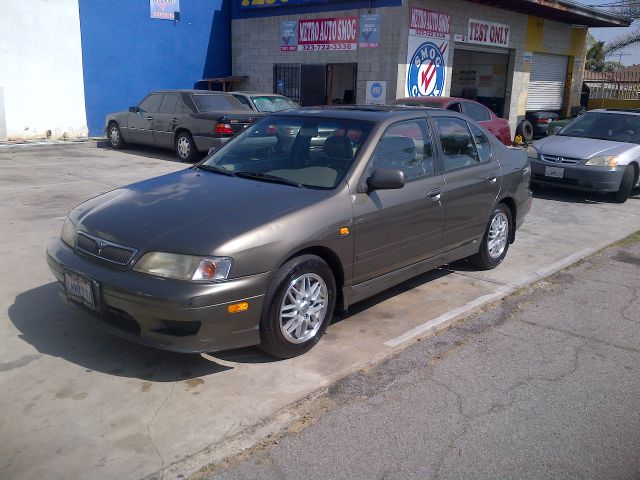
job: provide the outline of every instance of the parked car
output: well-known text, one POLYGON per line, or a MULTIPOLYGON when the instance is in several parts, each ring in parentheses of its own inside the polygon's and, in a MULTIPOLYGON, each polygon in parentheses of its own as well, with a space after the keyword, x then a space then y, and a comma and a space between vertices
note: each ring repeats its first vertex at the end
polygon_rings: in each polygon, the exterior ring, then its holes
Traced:
POLYGON ((579 111, 575 114, 569 117, 562 119, 553 120, 548 123, 547 135, 553 135, 557 133, 570 123, 576 118, 582 115, 586 112, 586 108, 581 107, 579 111))
POLYGON ((550 123, 559 119, 559 114, 555 112, 541 111, 531 111, 525 113, 525 119, 531 123, 533 135, 532 138, 525 136, 525 140, 529 141, 532 139, 544 138, 547 134, 550 123))
POLYGON ((153 92, 148 95, 135 107, 130 107, 128 111, 109 114, 106 118, 105 129, 108 140, 113 148, 122 148, 128 143, 142 144, 174 149, 179 159, 188 162, 196 159, 199 152, 206 153, 212 147, 217 148, 264 114, 248 111, 246 107, 232 96, 227 94, 215 94, 200 90, 167 90, 153 92))
POLYGON ((300 107, 297 103, 287 97, 278 94, 251 92, 239 91, 229 92, 239 101, 252 110, 260 112, 269 113, 291 109, 300 107))
POLYGON ((573 121, 556 134, 537 141, 527 148, 532 170, 532 184, 550 184, 580 190, 612 193, 615 201, 622 203, 628 199, 634 186, 638 184, 640 168, 640 110, 630 111, 606 109, 588 111, 573 121))
POLYGON ((301 354, 318 342, 334 313, 416 275, 467 256, 478 269, 489 269, 501 264, 530 206, 529 166, 524 149, 508 149, 475 122, 449 110, 364 107, 291 110, 266 116, 193 167, 117 189, 89 200, 72 210, 63 224, 60 238, 47 245, 47 261, 70 301, 93 314, 103 328, 131 340, 165 349, 187 352, 214 351, 259 344, 264 351, 281 359, 301 354))
POLYGON ((508 146, 512 145, 512 138, 508 121, 499 117, 493 112, 485 106, 478 102, 462 98, 452 97, 430 97, 409 97, 396 99, 390 103, 395 105, 418 106, 445 109, 462 113, 470 117, 488 130, 500 140, 504 144, 508 146))

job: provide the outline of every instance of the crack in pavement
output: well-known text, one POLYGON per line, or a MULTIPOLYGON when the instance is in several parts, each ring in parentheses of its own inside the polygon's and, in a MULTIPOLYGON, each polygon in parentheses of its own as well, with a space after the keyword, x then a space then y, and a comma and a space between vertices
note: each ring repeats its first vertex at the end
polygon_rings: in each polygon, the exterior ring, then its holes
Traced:
POLYGON ((147 423, 146 427, 147 433, 147 437, 155 450, 161 462, 161 469, 159 472, 161 476, 160 478, 165 479, 165 460, 163 456, 154 441, 151 432, 151 426, 162 407, 166 404, 168 400, 173 393, 175 389, 177 382, 173 382, 171 388, 164 399, 159 405, 150 419, 147 423))

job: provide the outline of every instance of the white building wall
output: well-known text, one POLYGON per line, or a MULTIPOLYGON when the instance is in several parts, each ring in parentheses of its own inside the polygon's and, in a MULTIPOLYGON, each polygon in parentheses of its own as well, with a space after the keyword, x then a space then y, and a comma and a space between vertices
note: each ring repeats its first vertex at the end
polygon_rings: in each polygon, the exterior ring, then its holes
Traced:
MULTIPOLYGON (((3 92, 6 133, 9 139, 45 138, 49 130, 51 138, 87 136, 87 130, 85 109, 81 42, 78 0, 3 0, 0 18, 0 88, 3 92)), ((0 115, 3 110, 0 105, 0 115)))

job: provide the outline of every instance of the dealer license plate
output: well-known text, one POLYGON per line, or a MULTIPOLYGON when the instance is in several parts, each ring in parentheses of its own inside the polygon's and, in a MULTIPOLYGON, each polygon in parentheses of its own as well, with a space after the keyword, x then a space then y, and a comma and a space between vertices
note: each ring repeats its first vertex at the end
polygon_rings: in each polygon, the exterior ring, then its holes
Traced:
POLYGON ((90 281, 76 274, 65 272, 64 276, 65 280, 66 294, 69 299, 79 303, 91 309, 95 310, 96 308, 93 287, 90 281))
POLYGON ((545 176, 549 177, 558 178, 563 178, 564 174, 564 168, 556 167, 551 167, 547 166, 546 168, 545 166, 545 176))

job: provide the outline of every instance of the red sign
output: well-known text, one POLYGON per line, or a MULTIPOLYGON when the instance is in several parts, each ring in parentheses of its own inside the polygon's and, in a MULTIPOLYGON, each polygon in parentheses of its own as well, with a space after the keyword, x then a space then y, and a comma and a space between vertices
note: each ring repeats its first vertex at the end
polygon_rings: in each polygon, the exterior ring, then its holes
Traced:
POLYGON ((411 8, 410 23, 410 35, 427 36, 425 37, 448 39, 450 35, 450 15, 430 10, 417 8, 411 8))
POLYGON ((358 38, 359 34, 358 21, 358 17, 347 17, 343 18, 332 18, 303 20, 299 20, 298 25, 298 51, 321 50, 353 50, 357 49, 358 38))

